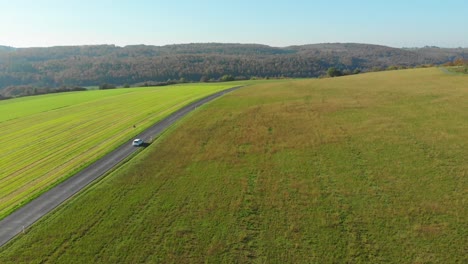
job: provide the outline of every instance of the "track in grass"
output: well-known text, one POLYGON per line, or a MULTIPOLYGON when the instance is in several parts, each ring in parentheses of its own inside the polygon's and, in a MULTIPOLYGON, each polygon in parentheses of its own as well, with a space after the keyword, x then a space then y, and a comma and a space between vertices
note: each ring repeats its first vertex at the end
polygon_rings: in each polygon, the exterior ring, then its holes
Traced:
POLYGON ((0 102, 0 220, 12 211, 83 168, 156 122, 185 105, 207 95, 237 85, 234 83, 227 84, 195 84, 154 88, 122 89, 103 91, 92 91, 22 98, 0 102))
POLYGON ((0 250, 0 263, 31 262, 127 262, 182 263, 186 262, 239 263, 249 262, 288 263, 466 263, 467 189, 468 123, 466 76, 446 75, 435 68, 366 74, 332 79, 294 81, 286 83, 266 84, 244 88, 215 101, 173 128, 134 160, 86 191, 0 250))

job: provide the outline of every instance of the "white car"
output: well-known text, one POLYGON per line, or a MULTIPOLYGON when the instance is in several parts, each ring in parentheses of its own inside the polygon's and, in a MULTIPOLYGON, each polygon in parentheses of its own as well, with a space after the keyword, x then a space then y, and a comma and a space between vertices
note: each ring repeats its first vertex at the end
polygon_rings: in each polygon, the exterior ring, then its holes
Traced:
POLYGON ((135 146, 140 146, 144 143, 142 139, 135 139, 134 141, 133 139, 132 145, 135 146))

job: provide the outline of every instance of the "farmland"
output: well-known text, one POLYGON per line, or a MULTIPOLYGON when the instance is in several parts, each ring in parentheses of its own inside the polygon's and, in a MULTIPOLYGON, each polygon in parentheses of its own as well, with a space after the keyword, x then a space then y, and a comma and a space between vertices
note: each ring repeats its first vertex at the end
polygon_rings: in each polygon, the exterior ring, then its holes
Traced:
POLYGON ((194 84, 157 88, 157 87, 83 92, 19 98, 0 102, 0 220, 16 208, 50 188, 131 138, 149 126, 190 102, 212 93, 240 84, 230 83, 228 84, 194 84))
POLYGON ((246 262, 281 263, 466 263, 467 231, 468 149, 468 101, 467 76, 447 74, 435 68, 363 74, 337 78, 257 84, 236 91, 203 107, 172 128, 132 160, 55 211, 0 250, 0 263, 31 262, 136 263, 145 262, 168 263, 242 263, 246 262))

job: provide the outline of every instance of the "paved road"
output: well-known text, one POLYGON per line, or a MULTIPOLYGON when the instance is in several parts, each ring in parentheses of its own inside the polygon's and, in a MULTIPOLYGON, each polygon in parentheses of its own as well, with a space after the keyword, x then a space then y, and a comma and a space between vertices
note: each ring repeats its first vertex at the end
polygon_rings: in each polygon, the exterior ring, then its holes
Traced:
MULTIPOLYGON (((0 222, 0 246, 2 246, 18 234, 49 212, 92 182, 105 174, 138 150, 138 148, 132 146, 130 140, 115 150, 78 173, 14 212, 0 222)), ((196 108, 216 98, 241 87, 239 86, 222 91, 206 97, 183 108, 172 114, 143 132, 136 138, 141 138, 146 142, 157 136, 175 122, 196 108)))

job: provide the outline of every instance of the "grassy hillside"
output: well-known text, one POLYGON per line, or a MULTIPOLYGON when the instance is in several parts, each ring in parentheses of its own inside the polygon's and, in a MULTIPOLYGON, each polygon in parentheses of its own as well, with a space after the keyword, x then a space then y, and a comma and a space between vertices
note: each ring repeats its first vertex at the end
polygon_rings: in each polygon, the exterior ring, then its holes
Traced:
POLYGON ((123 89, 48 95, 22 98, 0 102, 0 220, 13 210, 97 159, 136 135, 144 129, 190 102, 220 90, 237 85, 240 83, 231 83, 227 84, 195 84, 156 88, 123 89))
POLYGON ((172 129, 135 159, 47 217, 13 242, 0 249, 0 263, 32 262, 85 263, 97 262, 220 263, 264 262, 269 263, 467 263, 467 192, 468 120, 466 76, 445 74, 436 68, 366 74, 332 79, 306 80, 250 86, 225 96, 204 107, 172 129))

